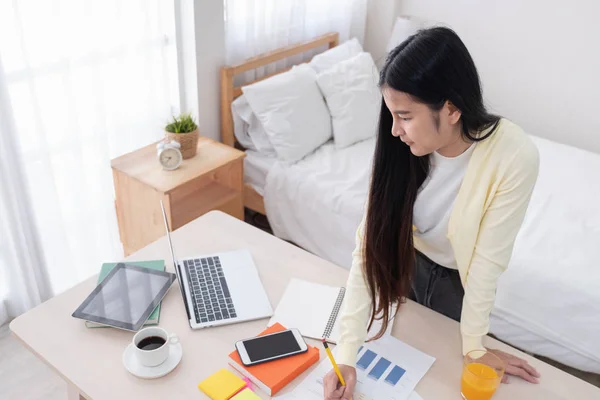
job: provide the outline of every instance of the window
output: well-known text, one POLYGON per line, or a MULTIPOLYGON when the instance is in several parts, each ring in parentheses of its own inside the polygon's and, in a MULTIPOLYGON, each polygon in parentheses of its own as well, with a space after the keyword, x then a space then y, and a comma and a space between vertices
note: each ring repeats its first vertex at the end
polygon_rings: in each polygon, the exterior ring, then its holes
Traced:
POLYGON ((104 1, 93 2, 74 0, 21 0, 0 2, 0 54, 6 78, 30 195, 54 291, 59 292, 97 272, 102 262, 122 258, 113 200, 114 195, 110 159, 156 141, 162 137, 164 124, 179 108, 179 97, 174 17, 174 0, 104 1))

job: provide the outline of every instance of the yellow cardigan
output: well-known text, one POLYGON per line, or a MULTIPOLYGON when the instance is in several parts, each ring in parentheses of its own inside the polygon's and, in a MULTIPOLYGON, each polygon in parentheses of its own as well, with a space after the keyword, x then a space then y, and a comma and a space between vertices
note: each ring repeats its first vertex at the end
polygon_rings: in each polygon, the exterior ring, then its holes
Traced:
MULTIPOLYGON (((462 349, 464 354, 471 350, 483 348, 482 340, 489 330, 489 316, 495 300, 497 280, 508 265, 516 236, 521 226, 538 175, 539 159, 537 148, 521 128, 506 119, 502 119, 496 131, 488 138, 477 144, 472 154, 449 220, 448 237, 452 246, 465 292, 461 317, 462 349)), ((338 345, 337 362, 354 366, 358 349, 365 341, 367 334, 366 328, 371 308, 371 301, 363 274, 363 245, 364 217, 356 233, 356 247, 353 253, 353 261, 348 280, 344 305, 341 316, 341 336, 338 345)), ((422 247, 419 239, 415 236, 414 240, 416 249, 422 247)))

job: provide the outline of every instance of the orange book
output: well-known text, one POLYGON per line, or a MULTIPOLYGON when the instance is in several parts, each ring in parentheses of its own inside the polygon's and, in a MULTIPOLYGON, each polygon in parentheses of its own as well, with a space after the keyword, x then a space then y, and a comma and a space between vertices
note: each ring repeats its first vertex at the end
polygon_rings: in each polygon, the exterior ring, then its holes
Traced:
MULTIPOLYGON (((275 360, 248 367, 243 365, 236 349, 229 356, 229 361, 230 365, 243 375, 247 377, 257 386, 270 396, 275 394, 315 363, 319 360, 320 356, 319 350, 312 346, 308 345, 308 351, 304 353, 275 360)), ((287 329, 280 324, 276 323, 258 335, 260 336, 283 331, 287 329)))

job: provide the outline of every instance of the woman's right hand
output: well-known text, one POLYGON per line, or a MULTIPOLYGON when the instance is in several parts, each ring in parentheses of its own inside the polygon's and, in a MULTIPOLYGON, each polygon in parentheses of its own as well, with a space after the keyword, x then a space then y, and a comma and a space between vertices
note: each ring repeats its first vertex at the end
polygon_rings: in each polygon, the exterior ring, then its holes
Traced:
POLYGON ((323 380, 324 386, 324 400, 348 400, 352 399, 356 381, 356 369, 347 365, 340 364, 339 368, 346 385, 347 386, 342 386, 335 371, 333 369, 328 373, 325 376, 323 380))

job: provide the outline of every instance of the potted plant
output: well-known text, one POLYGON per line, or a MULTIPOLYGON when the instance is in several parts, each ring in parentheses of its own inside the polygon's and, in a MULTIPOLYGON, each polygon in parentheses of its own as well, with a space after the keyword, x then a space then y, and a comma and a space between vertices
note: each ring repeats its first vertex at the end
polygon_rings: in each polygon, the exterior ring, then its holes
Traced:
POLYGON ((194 157, 196 153, 198 140, 198 127, 190 113, 186 114, 181 114, 177 117, 173 117, 173 121, 168 124, 165 128, 165 136, 166 142, 175 141, 181 145, 181 152, 184 160, 194 157))

